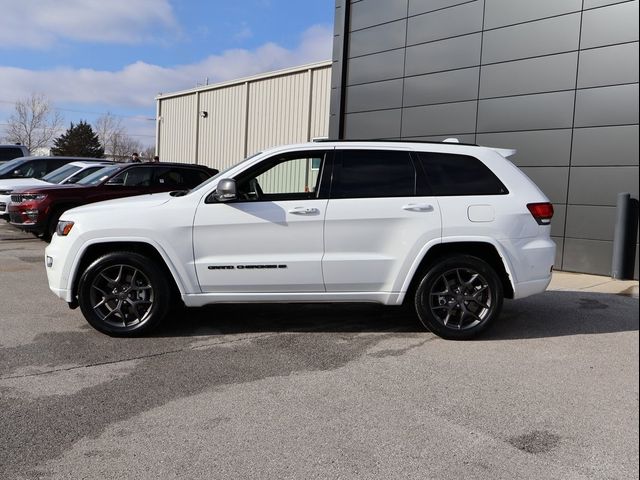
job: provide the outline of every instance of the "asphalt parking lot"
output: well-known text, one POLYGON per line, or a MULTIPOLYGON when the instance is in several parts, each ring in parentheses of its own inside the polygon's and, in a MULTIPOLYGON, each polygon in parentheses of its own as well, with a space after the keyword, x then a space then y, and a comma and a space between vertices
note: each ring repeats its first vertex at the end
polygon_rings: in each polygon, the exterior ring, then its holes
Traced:
POLYGON ((465 342, 444 341, 421 329, 413 317, 391 307, 345 305, 226 305, 183 311, 163 330, 148 338, 114 339, 90 329, 78 310, 71 310, 48 291, 43 262, 44 243, 1 224, 0 235, 0 478, 254 478, 587 479, 638 478, 638 298, 605 294, 557 291, 506 304, 501 320, 479 340, 465 342))

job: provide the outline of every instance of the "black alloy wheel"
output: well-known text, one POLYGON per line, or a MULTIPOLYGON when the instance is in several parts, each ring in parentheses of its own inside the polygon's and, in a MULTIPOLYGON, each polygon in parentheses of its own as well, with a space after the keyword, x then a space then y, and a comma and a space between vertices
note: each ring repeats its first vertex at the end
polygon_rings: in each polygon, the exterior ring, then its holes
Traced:
POLYGON ((476 257, 460 255, 442 260, 429 269, 416 290, 415 303, 416 311, 423 325, 440 337, 451 339, 468 339, 477 335, 486 328, 500 313, 503 301, 503 289, 501 281, 492 267, 484 261, 476 257))
POLYGON ((129 252, 115 252, 103 256, 92 263, 81 278, 78 291, 78 300, 82 313, 90 324, 99 331, 114 336, 132 336, 148 333, 159 326, 167 315, 171 291, 164 272, 150 259, 137 253, 129 252))

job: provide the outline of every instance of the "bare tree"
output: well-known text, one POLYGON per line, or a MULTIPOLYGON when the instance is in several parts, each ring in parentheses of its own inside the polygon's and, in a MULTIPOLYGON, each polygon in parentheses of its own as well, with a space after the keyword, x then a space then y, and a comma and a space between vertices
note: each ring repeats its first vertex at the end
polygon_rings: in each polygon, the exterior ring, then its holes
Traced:
POLYGON ((104 148, 106 158, 115 158, 116 153, 120 140, 125 134, 125 130, 121 119, 108 112, 100 117, 94 122, 94 130, 98 136, 100 142, 104 148))
POLYGON ((141 158, 145 161, 152 161, 154 156, 155 156, 155 146, 148 146, 146 147, 141 149, 140 154, 141 158))
POLYGON ((133 152, 139 153, 143 149, 141 142, 123 133, 122 134, 116 135, 113 141, 113 147, 111 157, 119 162, 130 158, 133 152))
POLYGON ((8 125, 6 129, 6 140, 12 143, 21 143, 31 150, 47 147, 63 127, 64 118, 56 111, 47 97, 41 94, 33 94, 29 97, 15 103, 15 112, 8 118, 8 125))

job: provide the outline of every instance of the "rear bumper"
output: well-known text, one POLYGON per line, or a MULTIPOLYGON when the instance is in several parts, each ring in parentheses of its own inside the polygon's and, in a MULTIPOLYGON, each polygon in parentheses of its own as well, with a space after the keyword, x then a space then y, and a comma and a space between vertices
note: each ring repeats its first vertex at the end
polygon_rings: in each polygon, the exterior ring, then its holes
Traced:
POLYGON ((547 278, 525 282, 515 284, 514 289, 514 299, 518 299, 527 297, 536 294, 544 292, 548 286, 551 281, 551 273, 547 278))

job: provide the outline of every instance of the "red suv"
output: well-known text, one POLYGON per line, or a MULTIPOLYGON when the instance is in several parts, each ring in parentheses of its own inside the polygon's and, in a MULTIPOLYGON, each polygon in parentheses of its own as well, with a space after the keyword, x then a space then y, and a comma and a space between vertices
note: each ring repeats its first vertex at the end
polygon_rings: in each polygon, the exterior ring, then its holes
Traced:
POLYGON ((54 232, 60 216, 68 209, 90 203, 131 196, 179 190, 189 190, 219 172, 206 166, 166 163, 135 163, 109 166, 99 170, 72 185, 55 185, 17 189, 13 191, 8 209, 11 224, 19 228, 41 236, 48 241, 54 232))

